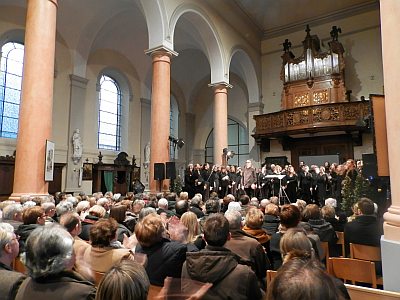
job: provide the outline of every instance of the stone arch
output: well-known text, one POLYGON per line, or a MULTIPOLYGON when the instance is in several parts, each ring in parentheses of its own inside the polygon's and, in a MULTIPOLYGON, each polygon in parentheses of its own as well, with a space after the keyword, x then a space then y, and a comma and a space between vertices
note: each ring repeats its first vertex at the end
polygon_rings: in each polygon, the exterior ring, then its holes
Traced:
POLYGON ((258 79, 256 70, 252 61, 246 51, 239 47, 237 47, 232 50, 229 63, 230 71, 232 67, 232 63, 235 63, 236 67, 237 75, 242 78, 245 83, 247 87, 249 99, 249 103, 260 102, 260 85, 258 79))
POLYGON ((225 58, 223 48, 223 46, 216 28, 204 10, 196 5, 190 4, 184 4, 177 7, 171 16, 169 28, 172 44, 174 44, 174 33, 179 19, 184 15, 188 15, 188 20, 195 26, 199 33, 203 43, 201 45, 203 50, 209 61, 211 70, 211 84, 214 84, 224 82, 228 83, 229 79, 228 73, 225 66, 225 58))

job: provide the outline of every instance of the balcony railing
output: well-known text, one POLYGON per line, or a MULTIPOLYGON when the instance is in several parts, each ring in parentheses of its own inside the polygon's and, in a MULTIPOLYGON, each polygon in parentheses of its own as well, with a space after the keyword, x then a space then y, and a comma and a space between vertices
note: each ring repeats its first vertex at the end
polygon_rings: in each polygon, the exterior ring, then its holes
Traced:
POLYGON ((356 102, 349 102, 331 103, 291 109, 278 112, 254 116, 256 123, 256 131, 253 137, 271 137, 291 134, 312 133, 324 131, 347 130, 345 131, 360 130, 365 126, 364 120, 371 115, 369 101, 358 101, 356 102))

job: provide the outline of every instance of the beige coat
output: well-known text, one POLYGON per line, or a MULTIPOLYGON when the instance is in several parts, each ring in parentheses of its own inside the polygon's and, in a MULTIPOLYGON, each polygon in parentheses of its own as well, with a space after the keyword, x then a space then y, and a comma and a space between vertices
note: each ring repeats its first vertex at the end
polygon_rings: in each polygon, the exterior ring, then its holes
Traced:
POLYGON ((85 250, 83 256, 83 261, 89 264, 90 268, 95 271, 100 272, 106 272, 113 266, 121 261, 121 260, 126 259, 134 260, 134 256, 133 252, 129 249, 121 248, 123 249, 117 249, 109 247, 101 248, 89 246, 85 250))

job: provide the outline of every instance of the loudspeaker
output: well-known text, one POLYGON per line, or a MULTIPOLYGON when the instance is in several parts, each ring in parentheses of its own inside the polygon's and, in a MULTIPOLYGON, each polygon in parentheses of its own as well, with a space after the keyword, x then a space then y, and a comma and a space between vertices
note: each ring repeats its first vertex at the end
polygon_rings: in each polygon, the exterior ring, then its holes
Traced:
POLYGON ((172 180, 176 179, 176 169, 175 162, 166 162, 166 178, 168 179, 172 179, 172 180))
POLYGON ((363 170, 362 172, 365 177, 377 177, 377 158, 375 154, 362 154, 363 166, 363 170))
POLYGON ((154 180, 164 180, 165 178, 165 164, 163 163, 154 163, 154 180))

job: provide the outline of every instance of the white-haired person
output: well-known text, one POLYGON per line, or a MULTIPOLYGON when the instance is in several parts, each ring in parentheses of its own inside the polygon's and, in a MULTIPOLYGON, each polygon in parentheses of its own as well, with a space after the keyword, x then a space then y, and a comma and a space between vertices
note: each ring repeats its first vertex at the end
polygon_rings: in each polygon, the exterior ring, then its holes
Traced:
POLYGON ((24 280, 19 288, 15 300, 34 299, 46 300, 63 299, 72 299, 77 300, 90 299, 94 299, 95 295, 95 290, 94 286, 91 282, 87 281, 77 273, 72 271, 75 260, 73 246, 74 240, 70 234, 60 225, 56 224, 51 224, 37 228, 33 231, 26 242, 26 251, 23 258, 29 277, 24 280))
POLYGON ((45 223, 46 224, 52 223, 56 221, 52 218, 55 216, 56 212, 56 207, 54 203, 52 202, 43 202, 41 205, 41 206, 44 210, 46 216, 45 223))
POLYGON ((18 230, 16 229, 23 223, 22 220, 23 206, 19 203, 14 203, 9 205, 8 205, 3 209, 2 222, 8 223, 13 226, 14 230, 18 230))
POLYGON ((14 299, 18 288, 26 276, 18 272, 13 271, 11 267, 12 263, 19 253, 19 244, 18 240, 19 238, 14 232, 14 227, 7 223, 0 223, 0 288, 0 299, 14 299))

